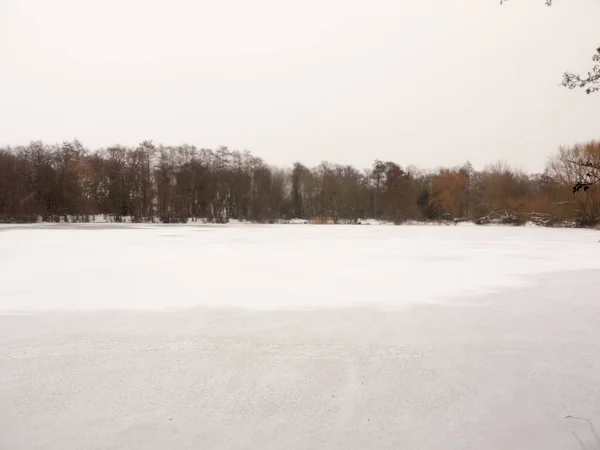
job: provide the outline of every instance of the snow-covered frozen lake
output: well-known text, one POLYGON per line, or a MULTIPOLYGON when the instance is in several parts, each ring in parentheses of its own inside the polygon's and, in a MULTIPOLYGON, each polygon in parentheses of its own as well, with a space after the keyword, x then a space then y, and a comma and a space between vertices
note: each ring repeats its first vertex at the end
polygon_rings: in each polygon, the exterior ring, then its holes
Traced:
POLYGON ((590 424, 600 426, 600 235, 596 231, 504 227, 368 226, 153 226, 75 225, 0 226, 0 449, 277 449, 600 449, 600 436, 590 424))

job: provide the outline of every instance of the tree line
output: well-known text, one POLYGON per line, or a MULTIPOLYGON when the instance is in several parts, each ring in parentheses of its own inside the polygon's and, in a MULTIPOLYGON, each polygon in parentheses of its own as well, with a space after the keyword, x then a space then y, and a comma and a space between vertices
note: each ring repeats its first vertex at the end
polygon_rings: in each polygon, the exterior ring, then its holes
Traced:
POLYGON ((234 219, 268 223, 278 220, 296 218, 355 222, 368 218, 400 223, 410 220, 425 221, 455 221, 459 220, 520 222, 535 219, 547 224, 570 223, 582 225, 595 225, 600 217, 600 192, 597 185, 600 163, 600 142, 593 141, 559 149, 549 161, 544 173, 530 174, 499 162, 477 170, 468 162, 460 166, 423 170, 389 161, 375 160, 370 168, 361 170, 352 166, 324 162, 313 168, 298 162, 289 168, 276 168, 248 152, 233 151, 225 147, 203 149, 188 145, 164 146, 145 141, 136 147, 115 146, 91 151, 76 140, 56 145, 33 142, 25 146, 0 148, 0 222, 23 222, 72 220, 87 221, 91 215, 105 214, 114 216, 117 221, 129 216, 135 222, 160 221, 167 223, 184 222, 193 217, 219 223, 234 219))

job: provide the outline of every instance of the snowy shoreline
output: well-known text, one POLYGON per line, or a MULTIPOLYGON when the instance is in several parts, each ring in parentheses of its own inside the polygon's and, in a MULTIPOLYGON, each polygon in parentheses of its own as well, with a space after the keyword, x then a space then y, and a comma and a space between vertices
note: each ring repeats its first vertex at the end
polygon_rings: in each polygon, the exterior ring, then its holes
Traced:
POLYGON ((21 222, 0 222, 0 230, 4 228, 25 227, 34 228, 38 226, 72 226, 74 230, 76 226, 88 227, 115 226, 147 227, 152 226, 214 226, 218 227, 235 226, 260 226, 295 225, 328 226, 379 226, 398 227, 417 226, 440 227, 511 227, 515 228, 526 227, 532 227, 562 229, 576 229, 599 230, 600 226, 594 225, 587 226, 579 225, 571 221, 563 224, 543 225, 533 222, 525 222, 521 224, 492 223, 486 224, 478 224, 472 221, 433 221, 429 222, 415 221, 408 221, 396 224, 391 222, 372 220, 367 220, 355 223, 348 221, 328 224, 314 223, 304 220, 277 221, 273 223, 266 223, 232 220, 225 223, 220 223, 201 220, 190 220, 185 223, 165 223, 158 221, 134 222, 130 220, 116 221, 104 220, 86 222, 68 221, 42 221, 25 223, 21 222))

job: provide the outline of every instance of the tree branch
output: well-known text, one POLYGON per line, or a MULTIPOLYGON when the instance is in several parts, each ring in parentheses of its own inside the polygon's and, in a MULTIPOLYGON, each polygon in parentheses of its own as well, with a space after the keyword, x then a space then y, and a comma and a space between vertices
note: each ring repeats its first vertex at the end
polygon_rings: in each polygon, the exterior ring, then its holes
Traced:
MULTIPOLYGON (((563 75, 563 79, 561 85, 571 90, 578 88, 585 89, 586 94, 589 94, 600 91, 600 47, 596 49, 596 53, 592 58, 594 64, 591 70, 587 72, 587 75, 581 75, 569 72, 565 72, 563 75)), ((545 4, 549 7, 553 5, 553 0, 545 0, 545 4)), ((500 5, 504 4, 507 0, 500 0, 500 5)))
POLYGON ((582 76, 568 72, 566 72, 563 76, 562 86, 566 87, 571 90, 577 88, 585 88, 585 92, 588 94, 600 91, 600 47, 595 51, 597 52, 592 59, 595 64, 590 72, 589 70, 586 76, 582 76))
POLYGON ((582 167, 590 169, 590 171, 583 175, 576 183, 573 187, 573 194, 582 190, 587 191, 593 186, 600 183, 600 164, 589 161, 576 161, 567 159, 566 161, 572 164, 582 167))

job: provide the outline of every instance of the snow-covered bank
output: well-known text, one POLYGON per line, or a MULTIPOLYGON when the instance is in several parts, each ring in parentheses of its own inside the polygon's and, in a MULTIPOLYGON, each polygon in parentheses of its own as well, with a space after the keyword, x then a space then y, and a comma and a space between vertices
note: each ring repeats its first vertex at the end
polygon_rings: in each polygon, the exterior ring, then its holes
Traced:
MULTIPOLYGON (((573 228, 598 229, 597 221, 586 223, 579 220, 565 220, 561 221, 551 216, 534 213, 517 215, 509 212, 499 211, 474 221, 465 219, 433 220, 427 221, 407 220, 396 223, 389 221, 371 218, 355 219, 304 219, 299 218, 285 219, 281 218, 270 220, 267 224, 314 225, 382 225, 389 226, 393 225, 432 226, 471 226, 475 225, 484 226, 490 225, 497 226, 532 226, 554 228, 573 228)), ((22 225, 77 224, 96 225, 111 224, 173 224, 179 226, 186 224, 191 225, 209 224, 218 225, 263 225, 267 223, 233 219, 227 219, 221 222, 212 221, 204 217, 191 217, 179 220, 164 221, 159 217, 153 217, 141 219, 130 216, 117 217, 114 215, 98 214, 76 216, 68 215, 51 217, 45 220, 40 216, 34 217, 27 220, 0 221, 0 227, 22 225)))
POLYGON ((0 449, 20 450, 131 449, 254 449, 258 448, 317 449, 504 449, 553 450, 595 448, 596 438, 586 422, 564 416, 584 417, 600 427, 600 237, 593 231, 497 227, 439 227, 175 226, 118 225, 88 227, 67 225, 55 228, 45 226, 0 228, 0 433, 0 449))

